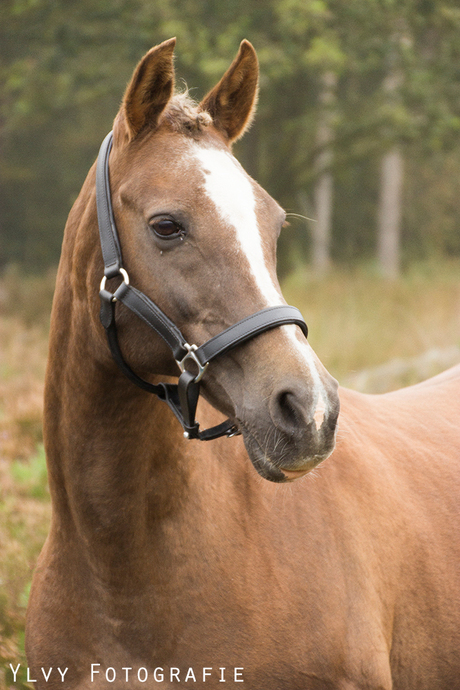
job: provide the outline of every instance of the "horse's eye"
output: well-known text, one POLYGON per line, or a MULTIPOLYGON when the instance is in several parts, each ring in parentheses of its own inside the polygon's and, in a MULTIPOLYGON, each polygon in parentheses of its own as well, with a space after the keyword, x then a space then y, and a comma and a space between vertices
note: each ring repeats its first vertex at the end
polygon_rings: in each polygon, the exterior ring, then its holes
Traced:
POLYGON ((154 220, 150 221, 149 225, 157 236, 161 238, 173 238, 184 235, 183 227, 178 223, 171 219, 164 218, 162 219, 154 220))

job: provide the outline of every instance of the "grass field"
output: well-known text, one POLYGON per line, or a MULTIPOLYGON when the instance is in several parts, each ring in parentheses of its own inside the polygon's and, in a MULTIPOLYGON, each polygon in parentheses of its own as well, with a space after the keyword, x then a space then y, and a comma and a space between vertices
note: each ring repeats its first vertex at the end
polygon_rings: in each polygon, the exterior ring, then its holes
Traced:
MULTIPOLYGON (((303 268, 284 280, 284 293, 288 302, 300 308, 309 326, 309 340, 326 367, 343 383, 372 392, 394 388, 421 380, 460 360, 460 261, 411 267, 400 280, 390 283, 381 279, 368 267, 335 271, 326 278, 318 278, 303 268)), ((25 665, 23 646, 25 612, 33 567, 48 529, 50 510, 41 428, 43 384, 46 362, 49 316, 54 280, 53 272, 42 278, 26 278, 17 271, 9 270, 0 281, 0 690, 12 686, 12 676, 5 670, 9 663, 25 665)), ((28 687, 23 676, 14 688, 28 687)))
MULTIPOLYGON (((297 271, 284 282, 283 289, 285 298, 301 310, 309 326, 309 341, 326 367, 343 385, 350 385, 356 373, 399 359, 405 360, 412 376, 410 380, 389 380, 387 389, 414 383, 424 377, 425 371, 419 376, 410 364, 422 355, 433 350, 439 351, 441 371, 445 363, 441 352, 460 347, 460 262, 414 266, 399 280, 390 283, 378 277, 366 266, 350 271, 335 271, 328 279, 318 279, 306 271, 297 271)), ((438 373, 434 361, 431 374, 438 373)), ((374 392, 371 387, 365 392, 374 392)))

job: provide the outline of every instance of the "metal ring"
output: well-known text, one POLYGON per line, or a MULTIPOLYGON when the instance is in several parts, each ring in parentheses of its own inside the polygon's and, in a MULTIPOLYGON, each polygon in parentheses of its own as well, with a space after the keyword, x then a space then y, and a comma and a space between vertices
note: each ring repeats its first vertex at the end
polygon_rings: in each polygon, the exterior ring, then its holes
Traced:
MULTIPOLYGON (((129 285, 130 281, 129 280, 129 276, 127 272, 124 268, 120 268, 119 271, 119 275, 120 273, 123 278, 123 282, 127 285, 129 285)), ((105 288, 107 280, 107 276, 104 275, 101 281, 100 286, 100 291, 105 290, 105 288)), ((115 297, 112 297, 112 301, 117 301, 115 297)))

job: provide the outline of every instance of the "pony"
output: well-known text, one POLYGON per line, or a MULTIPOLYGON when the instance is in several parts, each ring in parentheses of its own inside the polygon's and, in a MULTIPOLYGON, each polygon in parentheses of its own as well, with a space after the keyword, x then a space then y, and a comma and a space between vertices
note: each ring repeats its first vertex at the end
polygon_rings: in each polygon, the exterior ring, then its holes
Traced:
POLYGON ((375 397, 340 388, 309 346, 303 321, 288 310, 287 322, 267 324, 205 362, 202 344, 215 343, 269 310, 287 309, 276 276, 276 241, 285 221, 285 211, 239 166, 230 147, 250 126, 258 96, 258 61, 253 46, 245 40, 226 74, 198 105, 174 90, 173 39, 152 48, 138 64, 124 96, 105 155, 106 174, 96 192, 98 172, 93 166, 71 211, 65 231, 52 314, 45 394, 44 428, 52 508, 51 528, 35 570, 27 613, 26 644, 29 677, 35 688, 176 688, 182 683, 206 689, 242 683, 252 690, 453 690, 460 687, 460 541, 458 492, 460 481, 460 367, 413 387, 375 397), (194 419, 194 409, 201 424, 225 430, 205 441, 194 419), (113 240, 101 240, 98 230, 104 210, 113 240), (180 357, 171 352, 177 339, 183 345, 180 357), (117 339, 105 337, 115 323, 117 339), (150 324, 153 312, 164 326, 150 324))

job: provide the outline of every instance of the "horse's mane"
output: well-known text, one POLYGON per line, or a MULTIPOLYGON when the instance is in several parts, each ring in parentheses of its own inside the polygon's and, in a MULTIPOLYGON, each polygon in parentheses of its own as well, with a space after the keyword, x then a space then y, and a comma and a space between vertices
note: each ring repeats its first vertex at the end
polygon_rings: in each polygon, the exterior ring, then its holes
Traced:
POLYGON ((163 115, 163 119, 167 121, 172 126, 174 130, 184 134, 196 133, 204 130, 212 123, 212 119, 209 113, 201 109, 199 104, 192 99, 187 90, 183 92, 176 93, 171 99, 163 115))

